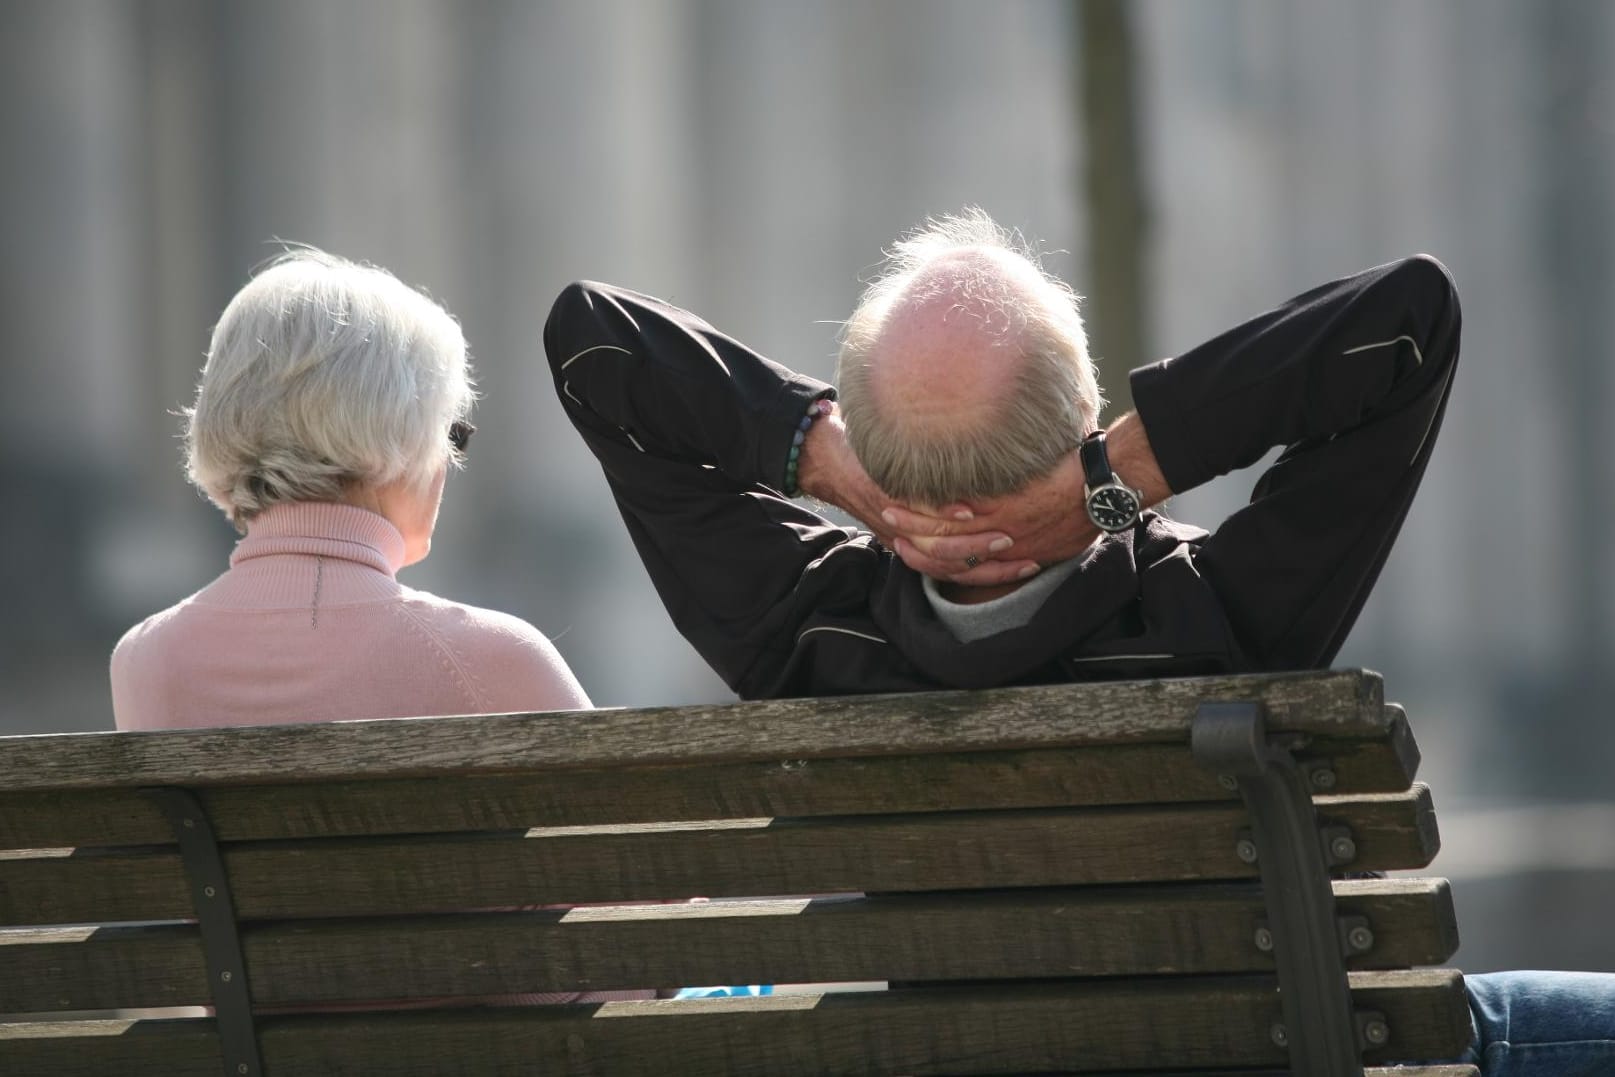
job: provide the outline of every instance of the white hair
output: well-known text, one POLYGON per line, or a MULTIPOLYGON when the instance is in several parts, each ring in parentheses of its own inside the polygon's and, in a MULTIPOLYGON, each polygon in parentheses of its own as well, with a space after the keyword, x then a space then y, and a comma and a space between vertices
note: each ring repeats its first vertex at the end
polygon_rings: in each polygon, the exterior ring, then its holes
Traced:
POLYGON ((1096 426, 1102 401, 1074 291, 1044 270, 1038 254, 979 208, 970 207, 960 214, 933 218, 894 245, 881 272, 866 287, 844 330, 837 371, 840 404, 852 449, 869 476, 889 495, 900 500, 934 505, 1002 496, 1046 474, 1096 426), (869 385, 885 330, 894 313, 937 296, 944 290, 992 311, 981 324, 1010 350, 1018 365, 1011 390, 985 420, 968 428, 922 429, 891 410, 879 411, 869 385), (947 273, 932 272, 947 259, 947 273))
POLYGON ((227 305, 214 331, 193 407, 186 410, 187 476, 240 527, 275 502, 340 500, 350 491, 402 482, 425 491, 442 468, 460 462, 447 437, 449 425, 467 414, 475 398, 462 328, 444 308, 380 268, 357 264, 313 248, 290 249, 261 268, 227 305))

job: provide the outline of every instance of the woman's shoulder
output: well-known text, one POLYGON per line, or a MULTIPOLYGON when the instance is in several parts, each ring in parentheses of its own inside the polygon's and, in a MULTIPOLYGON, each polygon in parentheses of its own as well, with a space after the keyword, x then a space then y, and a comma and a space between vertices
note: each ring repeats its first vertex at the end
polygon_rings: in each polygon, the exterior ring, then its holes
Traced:
POLYGON ((109 677, 115 724, 120 729, 152 727, 145 716, 147 702, 161 694, 157 686, 174 664, 174 656, 191 656, 208 642, 206 634, 197 632, 190 623, 188 615, 196 596, 192 595, 173 606, 153 614, 129 628, 114 647, 109 660, 109 677))
POLYGON ((547 637, 529 622, 511 613, 452 600, 428 592, 401 586, 398 600, 408 613, 443 631, 457 633, 468 639, 483 639, 520 646, 549 645, 547 637))
POLYGON ((575 709, 591 707, 589 699, 554 643, 536 627, 514 614, 454 601, 426 592, 405 588, 400 595, 402 610, 449 648, 486 690, 491 705, 500 710, 575 709))
POLYGON ((193 604, 197 595, 192 595, 172 606, 151 615, 130 627, 123 635, 113 649, 112 660, 115 667, 141 651, 164 645, 169 641, 184 633, 187 612, 193 604))

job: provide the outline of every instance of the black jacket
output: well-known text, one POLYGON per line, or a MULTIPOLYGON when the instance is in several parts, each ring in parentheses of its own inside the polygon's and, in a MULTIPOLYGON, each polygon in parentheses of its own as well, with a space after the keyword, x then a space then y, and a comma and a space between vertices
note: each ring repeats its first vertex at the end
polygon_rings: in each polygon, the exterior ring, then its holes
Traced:
POLYGON ((1426 467, 1449 393, 1458 353, 1460 312, 1451 279, 1440 263, 1421 255, 1317 287, 1185 353, 1133 372, 1133 396, 1165 478, 1178 493, 1257 460, 1275 445, 1288 448, 1260 478, 1250 502, 1211 533, 1148 512, 1132 531, 1103 538, 1026 626, 970 643, 959 643, 933 613, 917 576, 870 534, 836 526, 779 493, 792 434, 810 401, 834 389, 771 362, 688 312, 622 288, 579 282, 562 291, 545 326, 544 343, 565 410, 601 463, 634 542, 676 626, 742 698, 765 698, 1317 667, 1333 660, 1379 573, 1426 467))

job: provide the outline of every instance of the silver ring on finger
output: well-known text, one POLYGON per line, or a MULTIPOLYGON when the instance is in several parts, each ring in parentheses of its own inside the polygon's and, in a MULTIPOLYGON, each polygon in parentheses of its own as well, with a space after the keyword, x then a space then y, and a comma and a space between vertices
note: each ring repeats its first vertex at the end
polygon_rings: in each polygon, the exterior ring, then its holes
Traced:
POLYGON ((975 554, 965 556, 964 563, 968 569, 974 569, 981 563, 980 559, 975 554))

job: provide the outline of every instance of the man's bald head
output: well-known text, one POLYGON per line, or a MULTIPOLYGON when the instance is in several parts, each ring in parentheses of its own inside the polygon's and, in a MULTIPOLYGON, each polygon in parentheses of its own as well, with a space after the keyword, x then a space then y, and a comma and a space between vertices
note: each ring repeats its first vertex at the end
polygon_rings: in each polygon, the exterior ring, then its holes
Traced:
POLYGON ((936 505, 1006 495, 1045 474, 1096 425, 1100 399, 1074 294, 1042 268, 983 212, 974 209, 962 216, 937 219, 893 248, 889 269, 868 287, 847 324, 838 370, 841 404, 852 446, 870 477, 896 500, 936 505))

